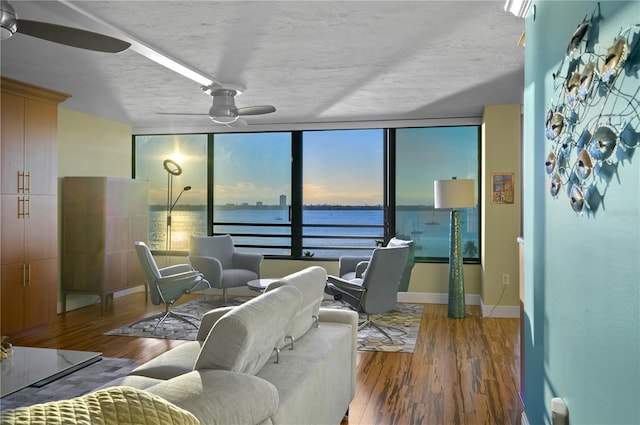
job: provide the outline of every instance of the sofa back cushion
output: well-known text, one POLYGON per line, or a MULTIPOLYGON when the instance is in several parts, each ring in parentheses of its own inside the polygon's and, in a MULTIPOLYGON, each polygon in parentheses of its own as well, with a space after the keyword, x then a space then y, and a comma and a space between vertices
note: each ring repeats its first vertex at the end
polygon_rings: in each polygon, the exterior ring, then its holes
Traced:
POLYGON ((303 295, 297 288, 290 286, 284 286, 275 290, 260 295, 233 309, 222 316, 211 329, 203 344, 194 366, 194 370, 209 369, 217 369, 226 370, 254 375, 259 371, 274 353, 274 348, 281 346, 294 313, 298 310, 303 295))
POLYGON ((284 285, 292 286, 298 289, 302 294, 302 300, 299 308, 295 314, 287 330, 287 336, 290 336, 297 340, 301 337, 312 327, 315 320, 318 316, 321 303, 324 297, 324 290, 327 278, 327 273, 324 268, 317 266, 313 266, 289 275, 272 283, 266 289, 266 293, 284 285))

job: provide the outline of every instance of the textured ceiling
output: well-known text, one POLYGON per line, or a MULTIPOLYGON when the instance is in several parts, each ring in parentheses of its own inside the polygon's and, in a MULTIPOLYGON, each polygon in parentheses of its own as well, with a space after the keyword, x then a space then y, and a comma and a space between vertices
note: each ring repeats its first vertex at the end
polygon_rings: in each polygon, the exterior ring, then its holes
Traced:
MULTIPOLYGON (((278 109, 274 114, 246 117, 255 130, 270 124, 286 124, 399 120, 481 116, 484 104, 522 103, 524 50, 516 45, 525 22, 503 11, 503 1, 338 1, 177 2, 173 1, 118 1, 38 2, 12 1, 19 18, 50 22, 101 32, 146 44, 219 82, 245 85, 248 89, 235 100, 238 107, 271 104, 278 109)), ((71 94, 62 107, 132 124, 134 131, 174 130, 221 131, 206 116, 212 99, 201 91, 199 84, 161 66, 131 49, 118 54, 93 53, 17 34, 1 44, 1 75, 71 94), (186 112, 206 114, 194 117, 161 115, 157 112, 186 112)))

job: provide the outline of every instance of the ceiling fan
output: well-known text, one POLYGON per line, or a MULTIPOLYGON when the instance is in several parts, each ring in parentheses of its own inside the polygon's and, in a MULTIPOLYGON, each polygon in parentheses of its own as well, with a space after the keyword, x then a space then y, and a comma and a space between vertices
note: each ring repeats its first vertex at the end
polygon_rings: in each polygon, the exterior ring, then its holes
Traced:
POLYGON ((241 85, 224 85, 215 83, 208 86, 201 86, 202 90, 213 97, 213 102, 208 114, 194 113, 164 113, 160 112, 159 114, 192 116, 197 115, 207 115, 214 123, 226 125, 230 127, 243 127, 247 125, 247 122, 239 117, 243 116, 269 114, 276 111, 276 107, 269 105, 262 105, 238 108, 235 104, 235 97, 245 91, 245 87, 241 85))
POLYGON ((70 46, 94 51, 110 53, 118 53, 130 47, 130 43, 105 35, 70 27, 37 21, 19 19, 12 5, 6 0, 0 0, 0 39, 4 40, 13 36, 16 32, 38 38, 70 46))

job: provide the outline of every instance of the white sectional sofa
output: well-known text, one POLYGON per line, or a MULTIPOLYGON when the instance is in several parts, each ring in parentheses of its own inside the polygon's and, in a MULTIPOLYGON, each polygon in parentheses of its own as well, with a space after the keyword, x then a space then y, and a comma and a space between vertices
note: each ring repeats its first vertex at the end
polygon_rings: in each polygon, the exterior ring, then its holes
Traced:
POLYGON ((138 367, 117 383, 118 396, 122 388, 141 390, 144 397, 151 396, 193 416, 202 424, 242 425, 319 424, 340 424, 355 393, 357 315, 354 311, 320 308, 327 273, 323 268, 314 266, 288 276, 271 284, 264 293, 239 306, 216 309, 207 313, 203 319, 196 340, 181 345, 138 367))
POLYGON ((358 315, 352 311, 320 308, 327 274, 323 268, 314 266, 288 276, 271 284, 263 294, 239 306, 211 310, 203 319, 196 340, 174 348, 134 370, 121 384, 145 389, 192 413, 204 424, 339 424, 346 413, 355 391, 357 325, 358 315))

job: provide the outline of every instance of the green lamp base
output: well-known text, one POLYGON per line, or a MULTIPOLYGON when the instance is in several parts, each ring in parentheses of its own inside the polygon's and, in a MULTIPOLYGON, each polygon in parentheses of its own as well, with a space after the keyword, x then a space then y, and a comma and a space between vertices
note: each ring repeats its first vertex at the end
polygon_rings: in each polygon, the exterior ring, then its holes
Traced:
POLYGON ((466 312, 463 267, 463 257, 461 245, 460 214, 458 210, 452 210, 451 213, 449 273, 448 308, 448 317, 453 318, 466 318, 466 312))

